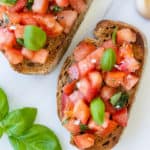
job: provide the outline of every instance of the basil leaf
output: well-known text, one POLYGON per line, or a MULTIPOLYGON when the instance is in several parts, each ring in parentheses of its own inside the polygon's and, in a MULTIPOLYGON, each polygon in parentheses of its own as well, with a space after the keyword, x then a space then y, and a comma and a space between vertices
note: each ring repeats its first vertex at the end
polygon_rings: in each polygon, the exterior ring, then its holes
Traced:
POLYGON ((16 4, 17 0, 0 0, 0 3, 9 4, 7 5, 12 5, 16 4))
POLYGON ((116 62, 116 55, 114 50, 110 48, 109 48, 107 49, 106 49, 102 57, 101 62, 101 67, 103 71, 111 71, 116 62))
POLYGON ((99 98, 97 98, 93 100, 90 105, 90 109, 93 120, 99 125, 102 125, 104 122, 105 108, 104 102, 99 98))
POLYGON ((46 127, 42 125, 33 125, 33 127, 28 130, 24 135, 17 137, 9 137, 9 139, 11 143, 15 150, 61 150, 61 146, 58 139, 54 133, 53 131, 46 127))
POLYGON ((24 40, 21 38, 17 38, 16 40, 19 45, 24 46, 24 40))
POLYGON ((32 8, 32 7, 34 0, 28 0, 27 2, 26 9, 27 7, 30 11, 32 8))
POLYGON ((112 34, 112 38, 113 44, 116 44, 116 39, 118 27, 115 27, 115 28, 112 34))
POLYGON ((24 34, 24 44, 27 49, 32 51, 36 51, 39 50, 44 47, 46 43, 46 37, 47 39, 46 34, 41 28, 40 28, 36 26, 32 25, 27 25, 26 27, 25 25, 24 34))
POLYGON ((81 132, 85 132, 85 131, 89 130, 88 126, 83 124, 80 124, 80 130, 81 132))
POLYGON ((110 101, 113 106, 115 106, 119 100, 122 94, 120 91, 119 93, 117 93, 111 97, 110 101))
POLYGON ((3 129, 4 128, 0 127, 0 139, 2 137, 3 133, 3 129))
POLYGON ((52 11, 56 13, 62 11, 62 8, 56 5, 55 4, 52 8, 52 11))
POLYGON ((23 109, 18 109, 9 113, 2 121, 1 124, 2 126, 8 134, 10 136, 18 136, 25 132, 27 130, 31 127, 32 127, 32 125, 35 119, 37 111, 37 109, 33 108, 21 108, 23 109))
POLYGON ((0 88, 0 121, 8 114, 9 108, 8 102, 6 94, 3 90, 3 89, 0 88))

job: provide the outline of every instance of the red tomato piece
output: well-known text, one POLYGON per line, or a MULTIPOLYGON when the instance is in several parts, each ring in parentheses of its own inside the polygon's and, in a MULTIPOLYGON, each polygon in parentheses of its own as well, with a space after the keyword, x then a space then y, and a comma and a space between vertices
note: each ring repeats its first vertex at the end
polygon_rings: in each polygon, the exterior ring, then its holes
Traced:
POLYGON ((13 12, 19 12, 24 9, 25 5, 26 7, 27 0, 17 0, 16 4, 10 8, 10 11, 13 12))
POLYGON ((116 89, 111 87, 105 86, 103 86, 100 92, 100 95, 103 100, 108 100, 116 93, 116 89))
POLYGON ((102 85, 103 80, 101 75, 100 72, 96 71, 92 71, 94 72, 90 72, 88 75, 88 77, 90 81, 92 88, 98 91, 99 91, 102 85))
POLYGON ((21 21, 21 15, 17 13, 13 12, 8 12, 8 16, 10 21, 10 24, 19 24, 21 21))
POLYGON ((5 55, 10 63, 14 65, 21 63, 22 63, 23 59, 23 56, 20 51, 12 48, 10 48, 5 51, 5 55))
POLYGON ((75 103, 79 100, 83 99, 83 96, 80 91, 75 90, 69 97, 70 101, 73 101, 71 102, 75 103))
POLYGON ((71 7, 77 11, 78 13, 82 13, 85 12, 85 11, 87 7, 87 6, 84 0, 69 0, 71 7))
POLYGON ((76 123, 77 121, 78 120, 71 119, 68 121, 67 122, 64 126, 67 130, 73 134, 77 134, 80 133, 80 125, 76 123))
POLYGON ((29 12, 25 12, 27 13, 21 13, 21 15, 20 13, 21 19, 20 23, 24 25, 37 25, 37 23, 36 19, 35 19, 33 14, 29 12))
POLYGON ((69 0, 55 0, 56 4, 60 7, 67 7, 69 4, 69 0))
POLYGON ((86 42, 87 41, 84 41, 80 42, 78 46, 74 49, 74 54, 73 52, 74 56, 74 59, 77 61, 79 61, 83 59, 96 49, 96 46, 94 44, 86 42))
POLYGON ((57 18, 59 23, 64 27, 64 31, 65 33, 69 33, 73 25, 77 18, 77 12, 72 10, 63 10, 65 11, 61 11, 59 14, 58 12, 57 18))
POLYGON ((126 79, 125 77, 123 84, 122 82, 123 87, 127 90, 131 90, 137 83, 139 80, 139 78, 137 76, 130 74, 126 76, 126 79))
POLYGON ((34 55, 34 52, 27 49, 23 47, 21 51, 22 55, 26 58, 28 59, 32 59, 34 55))
POLYGON ((135 42, 136 40, 136 34, 134 32, 127 28, 124 28, 120 30, 117 32, 117 43, 122 44, 125 42, 131 43, 129 42, 135 42))
POLYGON ((32 62, 37 63, 44 64, 46 61, 48 57, 49 53, 49 51, 45 49, 42 49, 36 52, 34 52, 34 55, 32 59, 31 60, 32 62))
POLYGON ((80 75, 78 65, 77 64, 73 64, 68 70, 69 77, 73 80, 79 79, 80 75))
POLYGON ((82 100, 78 100, 75 104, 73 111, 73 115, 76 119, 81 121, 82 124, 86 124, 90 116, 90 110, 86 103, 82 100))
POLYGON ((116 113, 117 110, 115 109, 109 101, 110 100, 104 100, 106 111, 106 112, 110 112, 108 113, 112 114, 116 113))
POLYGON ((82 93, 87 102, 90 102, 94 97, 97 93, 97 92, 93 87, 92 89, 91 84, 89 80, 87 80, 89 79, 85 77, 83 78, 78 82, 77 81, 77 85, 76 83, 77 87, 81 93, 82 93))
POLYGON ((49 1, 50 0, 34 0, 34 2, 32 6, 32 11, 36 13, 40 13, 43 14, 47 12, 48 11, 49 1))
POLYGON ((16 39, 14 33, 5 28, 0 28, 0 48, 3 49, 7 48, 8 47, 13 47, 16 43, 16 39))
POLYGON ((63 92, 68 95, 72 93, 75 88, 76 84, 76 80, 73 80, 73 81, 67 84, 63 87, 63 92))
POLYGON ((24 32, 24 28, 26 28, 22 25, 16 25, 16 29, 14 31, 16 39, 17 38, 23 38, 24 32))
POLYGON ((93 146, 95 141, 95 136, 92 134, 86 133, 84 134, 73 136, 73 140, 76 146, 80 149, 84 149, 89 148, 93 146))
POLYGON ((118 49, 117 48, 117 46, 111 41, 113 40, 107 40, 109 41, 105 41, 102 45, 102 47, 106 49, 111 48, 114 50, 118 49))
POLYGON ((127 126, 128 119, 128 115, 127 108, 124 108, 118 111, 114 114, 113 115, 112 117, 114 121, 116 121, 120 126, 125 127, 127 126))
POLYGON ((123 82, 124 78, 126 74, 123 72, 117 71, 113 71, 115 72, 108 72, 105 77, 105 82, 108 86, 112 87, 116 88, 114 87, 119 87, 123 82))

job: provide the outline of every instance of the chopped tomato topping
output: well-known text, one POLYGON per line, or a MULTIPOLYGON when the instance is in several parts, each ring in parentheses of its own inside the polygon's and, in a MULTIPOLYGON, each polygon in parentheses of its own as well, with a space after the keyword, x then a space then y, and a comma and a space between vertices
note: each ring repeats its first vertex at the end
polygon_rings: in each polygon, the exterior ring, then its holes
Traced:
POLYGON ((127 28, 124 28, 120 30, 117 32, 117 43, 121 44, 125 42, 131 43, 129 42, 135 42, 136 40, 136 34, 134 32, 127 28))
POLYGON ((23 38, 24 32, 24 28, 26 28, 22 25, 17 25, 15 26, 16 28, 14 31, 16 39, 17 38, 23 38))
POLYGON ((12 48, 10 48, 5 51, 5 55, 11 64, 15 65, 21 63, 22 63, 23 59, 23 56, 20 51, 12 48))
POLYGON ((115 112, 117 111, 116 108, 113 107, 109 100, 104 100, 105 106, 106 111, 110 113, 111 114, 117 113, 115 112))
POLYGON ((90 110, 86 103, 82 100, 78 100, 75 104, 73 112, 73 116, 78 120, 80 120, 82 124, 86 124, 90 116, 90 110))
POLYGON ((113 87, 119 87, 123 82, 124 78, 126 74, 123 72, 115 71, 113 72, 108 72, 105 77, 105 81, 108 86, 113 87))
POLYGON ((69 0, 71 7, 75 9, 78 13, 82 13, 85 12, 85 11, 87 7, 87 6, 84 0, 69 0))
POLYGON ((60 7, 67 7, 69 4, 69 0, 55 0, 56 4, 60 7))
POLYGON ((65 123, 64 127, 73 134, 77 134, 80 133, 80 125, 78 124, 78 120, 72 119, 71 119, 66 122, 68 123, 65 123))
POLYGON ((7 14, 9 18, 10 24, 19 24, 21 20, 21 15, 18 13, 12 12, 8 12, 8 14, 7 14))
POLYGON ((112 117, 114 121, 116 121, 120 126, 125 127, 127 126, 128 119, 128 115, 127 108, 124 108, 118 111, 114 114, 113 115, 112 117))
POLYGON ((25 6, 27 2, 27 0, 17 0, 16 4, 10 8, 10 11, 14 12, 18 12, 22 10, 23 10, 23 9, 25 6))
POLYGON ((27 49, 23 47, 21 51, 22 55, 26 58, 28 59, 32 59, 34 55, 34 52, 27 49))
POLYGON ((33 13, 34 12, 43 14, 47 12, 49 4, 49 0, 34 0, 34 2, 32 6, 33 13))
POLYGON ((76 80, 73 80, 73 81, 67 84, 63 87, 63 92, 68 95, 72 93, 75 88, 76 82, 76 80))
POLYGON ((116 89, 111 87, 105 86, 103 86, 100 92, 100 95, 103 100, 108 100, 116 93, 116 89))
POLYGON ((84 149, 89 148, 93 146, 95 141, 95 136, 92 134, 84 133, 86 134, 84 134, 73 136, 73 140, 76 146, 80 149, 84 149))
POLYGON ((20 23, 23 25, 37 25, 38 24, 36 20, 37 19, 35 19, 33 14, 29 12, 25 12, 27 13, 22 13, 20 14, 21 18, 20 23))
POLYGON ((87 57, 85 56, 87 56, 96 49, 95 45, 87 42, 85 41, 81 41, 83 42, 80 42, 78 46, 74 49, 74 54, 73 52, 74 56, 74 59, 77 61, 79 61, 85 58, 87 57))
POLYGON ((68 70, 69 77, 73 80, 76 79, 74 80, 79 79, 80 73, 79 74, 79 69, 77 64, 73 64, 68 70))
POLYGON ((139 78, 137 76, 130 74, 126 76, 123 83, 122 82, 123 87, 127 90, 131 90, 137 83, 139 80, 139 78))
POLYGON ((113 40, 107 40, 109 41, 105 41, 102 45, 102 47, 106 49, 111 48, 114 50, 118 49, 117 48, 117 46, 111 41, 113 40))

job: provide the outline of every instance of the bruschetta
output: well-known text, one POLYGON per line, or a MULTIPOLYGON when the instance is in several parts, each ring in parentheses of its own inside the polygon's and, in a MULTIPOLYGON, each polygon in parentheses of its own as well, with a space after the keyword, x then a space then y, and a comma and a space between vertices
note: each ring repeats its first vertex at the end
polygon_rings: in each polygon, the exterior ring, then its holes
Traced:
POLYGON ((127 125, 130 111, 134 100, 135 93, 141 78, 145 55, 145 43, 142 34, 134 27, 128 24, 121 22, 117 22, 109 20, 103 20, 98 23, 94 31, 95 39, 85 39, 79 43, 74 50, 72 55, 67 58, 63 66, 58 80, 57 97, 58 115, 62 124, 71 134, 71 143, 80 149, 87 150, 109 150, 116 144, 117 144, 123 131, 127 125))

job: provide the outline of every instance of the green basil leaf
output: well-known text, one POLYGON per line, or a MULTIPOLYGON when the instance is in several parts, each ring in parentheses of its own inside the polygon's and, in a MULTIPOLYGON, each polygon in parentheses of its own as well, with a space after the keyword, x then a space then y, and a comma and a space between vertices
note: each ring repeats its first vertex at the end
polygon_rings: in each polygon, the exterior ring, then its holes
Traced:
POLYGON ((118 28, 117 26, 116 26, 112 34, 112 38, 113 44, 116 44, 116 39, 118 28))
POLYGON ((15 150, 61 150, 61 146, 58 139, 53 131, 46 127, 42 125, 33 125, 33 127, 28 130, 24 135, 17 137, 9 137, 9 139, 11 143, 15 150))
POLYGON ((1 122, 2 127, 3 127, 10 137, 11 136, 18 136, 22 134, 27 130, 32 127, 34 121, 37 113, 37 109, 33 108, 21 108, 23 109, 18 109, 9 113, 8 114, 1 122))
POLYGON ((17 0, 0 0, 0 5, 2 3, 3 4, 12 5, 16 4, 17 0))
POLYGON ((107 49, 106 49, 102 57, 101 62, 101 67, 103 71, 111 71, 116 62, 116 55, 114 50, 110 48, 109 48, 107 49))
POLYGON ((6 94, 3 90, 3 89, 0 88, 0 121, 8 114, 9 108, 8 102, 6 94))
POLYGON ((56 5, 55 4, 52 8, 52 11, 56 13, 62 11, 62 8, 56 5))
POLYGON ((32 7, 34 0, 28 0, 26 5, 26 9, 27 7, 30 11, 32 8, 32 7))
POLYGON ((4 128, 0 127, 0 139, 2 137, 3 133, 3 129, 4 128))
POLYGON ((81 132, 85 132, 85 131, 89 130, 88 126, 83 124, 80 124, 80 130, 81 132))
POLYGON ((24 39, 20 38, 17 38, 16 40, 19 45, 24 46, 24 39))
POLYGON ((120 99, 120 98, 122 94, 122 92, 119 92, 117 93, 111 97, 110 101, 113 106, 115 106, 120 99))
POLYGON ((93 120, 99 125, 102 125, 104 122, 105 108, 104 102, 99 98, 97 98, 93 100, 90 105, 90 109, 93 120))
POLYGON ((40 28, 36 26, 32 25, 27 25, 26 27, 25 25, 24 34, 24 44, 27 49, 32 51, 36 51, 39 50, 44 47, 46 43, 46 37, 47 39, 46 34, 41 28, 40 28))

